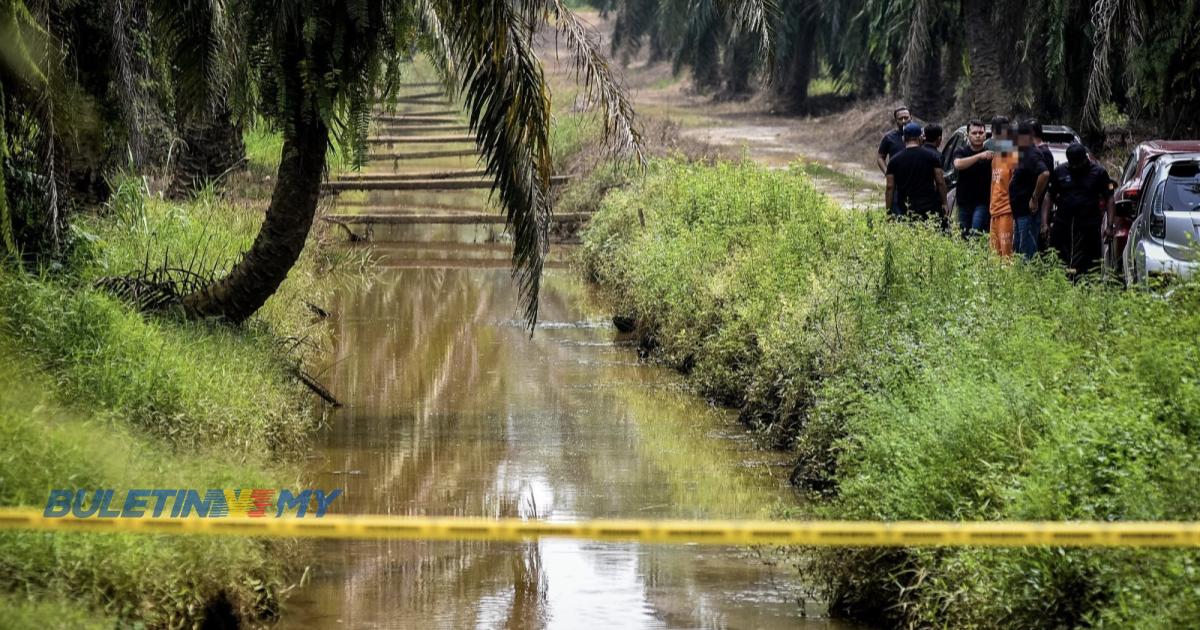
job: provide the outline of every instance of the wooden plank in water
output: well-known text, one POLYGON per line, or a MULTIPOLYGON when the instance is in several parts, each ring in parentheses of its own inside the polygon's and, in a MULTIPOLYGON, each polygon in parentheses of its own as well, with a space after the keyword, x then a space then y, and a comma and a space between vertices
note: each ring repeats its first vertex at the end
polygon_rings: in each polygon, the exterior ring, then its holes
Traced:
MULTIPOLYGON (((382 180, 340 181, 326 182, 322 184, 322 189, 328 191, 395 191, 491 189, 494 183, 488 180, 468 179, 426 179, 424 180, 382 180)), ((565 175, 551 177, 551 185, 558 185, 569 181, 570 177, 565 175)))
MULTIPOLYGON (((437 91, 425 92, 410 94, 397 95, 397 98, 422 99, 433 98, 449 98, 444 91, 439 90, 437 91)), ((435 84, 427 87, 440 87, 435 84)), ((388 101, 385 100, 381 102, 385 105, 388 101)))
POLYGON ((409 97, 400 97, 391 102, 396 104, 415 105, 440 105, 449 106, 453 104, 445 95, 441 95, 442 98, 438 100, 423 97, 419 98, 409 97))
POLYGON ((390 124, 382 127, 387 131, 393 134, 401 134, 421 132, 461 132, 470 130, 469 125, 455 124, 440 124, 428 125, 424 124, 396 125, 390 124))
POLYGON ((422 144, 435 143, 458 143, 475 142, 475 137, 471 135, 399 135, 397 136, 379 136, 368 138, 367 141, 370 144, 409 144, 418 143, 422 144))
POLYGON ((448 110, 433 110, 421 112, 407 112, 391 114, 389 113, 381 113, 374 116, 374 121, 383 123, 398 122, 404 122, 417 120, 428 121, 435 118, 450 117, 455 117, 461 115, 462 111, 448 110))
MULTIPOLYGON (((506 224, 506 217, 498 214, 410 215, 382 214, 340 214, 323 216, 322 220, 332 223, 345 224, 408 225, 431 224, 506 224)), ((563 213, 551 215, 551 221, 556 223, 569 222, 582 222, 590 219, 591 213, 563 213)))
POLYGON ((411 88, 420 88, 424 89, 433 88, 439 88, 444 87, 443 84, 435 81, 430 81, 428 82, 416 82, 398 83, 394 86, 398 89, 411 88))
POLYGON ((370 154, 366 157, 370 161, 378 161, 407 160, 450 157, 479 157, 478 151, 474 149, 465 149, 463 150, 448 150, 402 153, 392 153, 370 154))
POLYGON ((475 177, 481 177, 487 174, 484 169, 461 169, 457 170, 425 171, 404 172, 396 173, 392 172, 378 173, 347 173, 340 175, 336 181, 376 181, 380 180, 397 181, 428 179, 455 179, 475 177))

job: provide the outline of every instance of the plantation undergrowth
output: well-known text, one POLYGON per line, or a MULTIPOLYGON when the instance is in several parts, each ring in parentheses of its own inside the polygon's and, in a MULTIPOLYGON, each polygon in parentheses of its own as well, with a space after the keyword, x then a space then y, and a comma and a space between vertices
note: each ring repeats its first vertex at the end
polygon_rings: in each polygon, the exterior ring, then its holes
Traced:
MULTIPOLYGON (((298 453, 317 424, 316 399, 291 373, 304 357, 321 349, 326 333, 307 305, 326 303, 329 289, 318 278, 338 265, 351 268, 363 260, 344 260, 311 242, 287 280, 256 317, 241 327, 188 321, 170 314, 145 315, 94 286, 97 279, 164 265, 219 276, 248 248, 262 219, 261 208, 242 207, 205 192, 189 203, 171 203, 148 195, 139 179, 118 181, 108 206, 74 221, 76 245, 64 268, 33 273, 0 264, 0 389, 6 392, 0 402, 0 505, 42 507, 51 488, 295 488, 299 483, 298 453)), ((46 616, 65 619, 97 617, 112 626, 183 627, 197 625, 213 614, 233 614, 244 622, 268 621, 277 611, 299 551, 295 543, 242 538, 0 532, 0 594, 0 616, 8 627, 44 627, 46 616)))
MULTIPOLYGON (((845 212, 819 193, 800 170, 771 171, 749 164, 694 165, 660 160, 641 183, 610 194, 585 233, 581 257, 585 270, 608 293, 617 313, 636 318, 642 348, 687 373, 700 394, 740 408, 744 419, 798 455, 793 480, 822 500, 810 516, 858 519, 1067 519, 1071 520, 1196 519, 1200 516, 1200 309, 1200 290, 1182 286, 1168 298, 1088 284, 1073 286, 1051 262, 1005 263, 988 254, 984 243, 955 240, 928 226, 892 224, 879 212, 845 212)), ((1200 616, 1200 553, 1132 550, 968 549, 813 551, 812 569, 828 584, 834 608, 850 615, 921 627, 1183 627, 1200 616)))

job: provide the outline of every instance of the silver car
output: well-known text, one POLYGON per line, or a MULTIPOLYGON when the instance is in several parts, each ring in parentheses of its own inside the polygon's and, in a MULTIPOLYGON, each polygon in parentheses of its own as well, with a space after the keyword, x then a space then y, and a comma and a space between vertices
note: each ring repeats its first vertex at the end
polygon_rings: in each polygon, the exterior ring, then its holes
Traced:
POLYGON ((1118 205, 1137 203, 1136 207, 1117 208, 1134 216, 1123 258, 1126 284, 1130 285, 1145 284, 1153 277, 1162 276, 1188 277, 1200 270, 1200 153, 1166 154, 1147 165, 1142 179, 1144 192, 1136 202, 1126 200, 1118 201, 1118 205))

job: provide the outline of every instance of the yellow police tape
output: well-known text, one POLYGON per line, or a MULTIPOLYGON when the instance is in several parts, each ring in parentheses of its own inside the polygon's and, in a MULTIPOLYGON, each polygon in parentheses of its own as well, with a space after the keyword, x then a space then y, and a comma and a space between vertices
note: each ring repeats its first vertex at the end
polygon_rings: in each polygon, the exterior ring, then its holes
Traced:
POLYGON ((17 529, 82 532, 125 532, 362 539, 397 539, 443 541, 526 541, 544 538, 567 538, 620 542, 739 545, 772 544, 867 547, 894 546, 951 546, 1200 547, 1200 523, 1186 522, 932 522, 788 521, 686 521, 602 520, 563 522, 455 517, 329 515, 321 518, 270 518, 234 517, 212 518, 97 518, 45 517, 38 509, 0 509, 0 529, 17 529))

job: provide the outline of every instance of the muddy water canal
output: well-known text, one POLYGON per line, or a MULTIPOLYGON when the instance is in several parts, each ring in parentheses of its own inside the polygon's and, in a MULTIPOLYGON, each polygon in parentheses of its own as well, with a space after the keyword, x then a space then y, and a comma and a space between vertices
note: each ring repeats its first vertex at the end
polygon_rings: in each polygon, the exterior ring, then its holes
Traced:
MULTIPOLYGON (((371 282, 345 285, 334 306, 337 349, 323 378, 347 405, 333 415, 309 465, 314 485, 346 488, 336 511, 352 514, 519 516, 552 519, 769 517, 774 508, 795 500, 784 482, 784 460, 752 446, 732 417, 680 392, 676 374, 642 363, 589 297, 584 283, 560 263, 567 253, 557 245, 542 294, 541 320, 532 336, 523 328, 508 267, 509 246, 485 242, 490 228, 471 226, 399 226, 375 231, 380 270, 371 282)), ((318 544, 308 583, 291 598, 281 627, 290 628, 826 628, 845 627, 820 618, 794 568, 769 551, 733 547, 663 546, 550 540, 534 543, 323 541, 318 544)))

